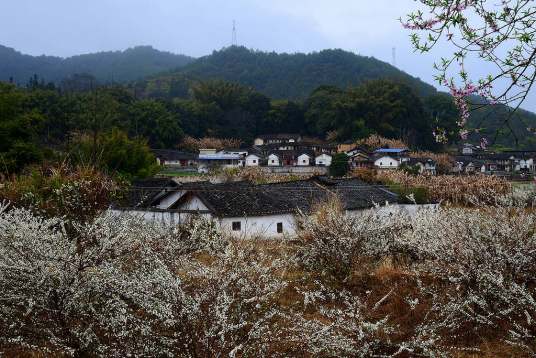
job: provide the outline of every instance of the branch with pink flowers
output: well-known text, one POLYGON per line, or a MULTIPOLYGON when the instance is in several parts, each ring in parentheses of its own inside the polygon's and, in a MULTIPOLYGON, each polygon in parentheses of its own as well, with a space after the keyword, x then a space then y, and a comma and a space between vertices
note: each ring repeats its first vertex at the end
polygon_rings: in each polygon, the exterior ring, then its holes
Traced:
POLYGON ((510 118, 525 100, 534 83, 536 76, 536 0, 503 0, 499 2, 487 0, 418 0, 425 10, 417 10, 401 20, 403 27, 412 31, 411 40, 416 51, 422 53, 430 52, 440 42, 450 44, 454 49, 451 56, 443 58, 433 66, 437 70, 436 81, 449 89, 461 114, 458 122, 461 138, 466 139, 470 132, 467 125, 471 110, 483 106, 500 104, 512 107, 510 118), (481 78, 474 78, 467 72, 468 64, 476 61, 490 65, 490 74, 481 78), (474 95, 485 99, 477 107, 471 102, 474 95))

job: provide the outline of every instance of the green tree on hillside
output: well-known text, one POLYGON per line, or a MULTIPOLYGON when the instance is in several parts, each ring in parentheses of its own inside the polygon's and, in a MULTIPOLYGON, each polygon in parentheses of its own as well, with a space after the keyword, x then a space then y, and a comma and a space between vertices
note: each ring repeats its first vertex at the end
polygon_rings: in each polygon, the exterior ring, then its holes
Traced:
POLYGON ((9 84, 0 83, 0 173, 6 174, 21 171, 26 165, 38 162, 43 159, 43 149, 39 142, 39 135, 43 126, 43 116, 36 110, 25 107, 24 102, 26 98, 24 92, 9 84))
POLYGON ((349 157, 344 153, 339 153, 333 156, 331 164, 329 168, 329 172, 331 176, 338 177, 342 177, 346 175, 348 173, 349 169, 349 157))
POLYGON ((178 116, 170 112, 163 103, 153 100, 142 100, 136 102, 128 108, 128 120, 129 124, 128 129, 130 135, 134 137, 138 137, 147 138, 149 145, 153 148, 172 148, 181 141, 184 134, 178 116))
MULTIPOLYGON (((115 129, 109 132, 100 133, 97 139, 98 150, 96 158, 95 166, 113 175, 117 174, 127 179, 144 178, 155 174, 158 170, 155 158, 145 140, 138 138, 130 139, 125 132, 115 129)), ((71 155, 74 161, 84 164, 93 161, 93 138, 85 136, 80 138, 72 150, 71 155)))

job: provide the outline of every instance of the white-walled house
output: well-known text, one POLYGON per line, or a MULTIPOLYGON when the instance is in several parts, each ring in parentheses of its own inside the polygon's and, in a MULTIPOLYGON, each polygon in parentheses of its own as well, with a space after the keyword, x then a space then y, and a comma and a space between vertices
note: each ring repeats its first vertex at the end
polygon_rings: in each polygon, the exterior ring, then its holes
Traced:
POLYGON ((270 166, 280 166, 281 164, 280 159, 278 155, 272 153, 268 156, 267 165, 270 166))
POLYGON ((297 166, 310 166, 311 164, 311 156, 305 153, 303 153, 297 157, 297 166))
POLYGON ((230 154, 223 154, 217 153, 213 154, 199 154, 199 160, 198 172, 205 173, 214 168, 238 168, 243 166, 244 157, 242 155, 230 154))
POLYGON ((248 167, 253 167, 260 166, 261 157, 255 154, 250 154, 245 157, 245 166, 248 167))
POLYGON ((379 169, 398 169, 400 165, 400 163, 398 159, 391 156, 383 155, 385 156, 379 156, 374 162, 374 166, 379 169))
POLYGON ((174 150, 152 149, 153 152, 156 158, 158 165, 175 168, 195 168, 198 163, 198 155, 195 153, 174 150))
POLYGON ((429 158, 411 158, 406 164, 410 166, 413 166, 418 168, 420 174, 424 174, 425 173, 433 175, 437 175, 437 165, 435 161, 433 159, 429 158))
POLYGON ((240 149, 224 149, 219 151, 218 150, 217 154, 226 154, 239 155, 245 157, 249 154, 248 150, 240 149))
MULTIPOLYGON (((172 225, 184 224, 194 216, 201 216, 215 222, 224 233, 237 238, 294 238, 297 231, 297 215, 312 213, 320 202, 329 200, 334 194, 338 196, 347 214, 354 215, 367 210, 377 210, 388 204, 397 206, 398 199, 397 195, 383 188, 367 184, 357 179, 332 179, 317 177, 311 179, 261 185, 255 185, 248 182, 213 184, 207 182, 174 184, 156 190, 153 197, 144 198, 139 204, 136 198, 130 207, 114 208, 111 212, 117 215, 124 213, 140 216, 149 222, 160 222, 172 225)), ((150 188, 154 187, 155 183, 150 183, 150 188)))
POLYGON ((332 160, 332 156, 331 156, 327 154, 322 154, 315 157, 315 165, 318 166, 325 166, 329 167, 331 164, 332 160))
POLYGON ((297 134, 273 134, 269 135, 261 135, 254 139, 254 146, 260 146, 272 144, 291 143, 301 142, 301 135, 297 134))

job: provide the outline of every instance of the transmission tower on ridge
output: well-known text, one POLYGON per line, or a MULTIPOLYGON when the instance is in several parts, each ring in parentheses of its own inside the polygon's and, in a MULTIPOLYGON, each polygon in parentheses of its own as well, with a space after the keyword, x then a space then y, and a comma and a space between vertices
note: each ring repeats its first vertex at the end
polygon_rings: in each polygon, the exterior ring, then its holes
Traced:
POLYGON ((392 64, 395 68, 397 66, 396 57, 396 47, 393 47, 392 50, 392 64))
POLYGON ((237 21, 233 20, 232 38, 232 46, 238 46, 237 39, 236 22, 237 21))

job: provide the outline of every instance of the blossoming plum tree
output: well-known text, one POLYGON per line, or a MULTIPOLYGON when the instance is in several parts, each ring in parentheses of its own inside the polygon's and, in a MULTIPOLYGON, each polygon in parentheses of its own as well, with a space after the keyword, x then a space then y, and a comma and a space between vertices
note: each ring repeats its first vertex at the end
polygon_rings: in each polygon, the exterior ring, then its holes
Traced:
MULTIPOLYGON (((482 105, 493 104, 501 104, 513 106, 512 114, 516 111, 526 98, 536 79, 536 40, 534 28, 536 24, 536 5, 534 0, 419 0, 424 10, 418 10, 408 15, 402 22, 404 27, 414 31, 411 37, 415 49, 423 53, 430 51, 442 41, 451 45, 455 49, 450 57, 443 58, 434 66, 438 71, 436 78, 439 83, 448 87, 461 113, 459 122, 461 138, 466 138, 469 132, 466 126, 470 111, 468 97, 474 95, 483 96, 487 101, 482 105), (474 59, 487 63, 491 69, 488 75, 475 81, 468 72, 469 62, 474 59), (422 37, 417 32, 423 33, 422 37)), ((511 116, 506 119, 506 124, 511 116)))

